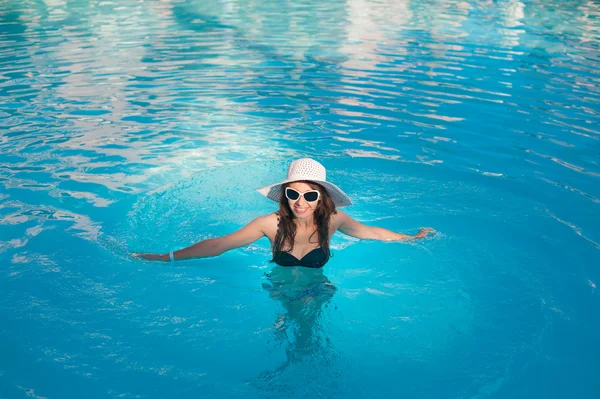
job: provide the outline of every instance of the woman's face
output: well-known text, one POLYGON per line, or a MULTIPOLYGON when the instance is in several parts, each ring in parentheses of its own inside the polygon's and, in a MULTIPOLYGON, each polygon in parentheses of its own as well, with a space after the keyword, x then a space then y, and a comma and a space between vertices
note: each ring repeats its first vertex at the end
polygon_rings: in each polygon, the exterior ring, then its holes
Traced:
MULTIPOLYGON (((297 200, 293 200, 287 199, 289 206, 296 218, 301 219, 305 219, 313 216, 315 210, 318 206, 321 198, 314 202, 306 202, 304 198, 301 194, 297 200)), ((286 186, 294 189, 302 194, 308 191, 316 190, 316 188, 311 187, 309 184, 301 182, 293 182, 286 186)))

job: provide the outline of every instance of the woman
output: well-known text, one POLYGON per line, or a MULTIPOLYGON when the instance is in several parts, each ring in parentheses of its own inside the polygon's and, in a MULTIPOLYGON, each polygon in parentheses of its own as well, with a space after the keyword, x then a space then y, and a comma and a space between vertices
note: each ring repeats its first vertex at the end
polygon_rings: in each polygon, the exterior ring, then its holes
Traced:
POLYGON ((169 261, 217 256, 229 250, 247 245, 265 236, 269 238, 273 253, 272 261, 282 266, 301 266, 315 268, 320 268, 327 262, 330 256, 329 241, 336 230, 355 238, 388 241, 404 241, 426 237, 433 229, 423 228, 415 235, 407 235, 376 227, 367 226, 356 221, 345 213, 335 209, 353 204, 346 194, 339 188, 326 180, 326 169, 315 160, 304 158, 292 162, 289 167, 286 180, 257 190, 270 199, 280 203, 279 211, 256 219, 241 229, 226 236, 205 240, 183 249, 165 254, 140 254, 136 256, 149 260, 169 261))

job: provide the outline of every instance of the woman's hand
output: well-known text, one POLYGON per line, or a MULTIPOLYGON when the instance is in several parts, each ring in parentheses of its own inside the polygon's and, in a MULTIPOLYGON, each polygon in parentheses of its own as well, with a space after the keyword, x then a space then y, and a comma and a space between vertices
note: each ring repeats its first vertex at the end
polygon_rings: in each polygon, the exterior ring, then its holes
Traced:
POLYGON ((130 256, 139 259, 155 261, 169 261, 169 255, 167 254, 157 254, 139 253, 135 253, 130 256))
POLYGON ((419 232, 415 235, 412 237, 417 238, 424 238, 428 236, 430 232, 431 233, 433 234, 437 232, 434 229, 430 228, 420 228, 419 232))

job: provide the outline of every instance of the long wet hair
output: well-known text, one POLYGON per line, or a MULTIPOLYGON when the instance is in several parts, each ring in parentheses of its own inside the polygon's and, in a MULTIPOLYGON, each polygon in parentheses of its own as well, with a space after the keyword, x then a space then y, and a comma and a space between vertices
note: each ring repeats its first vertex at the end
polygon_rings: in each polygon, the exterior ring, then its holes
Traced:
MULTIPOLYGON (((336 213, 335 204, 324 187, 316 183, 309 181, 299 181, 299 182, 308 184, 311 188, 320 191, 320 196, 319 201, 313 214, 314 222, 317 227, 316 231, 309 237, 309 242, 313 243, 318 243, 323 250, 327 258, 331 257, 329 247, 329 230, 331 215, 336 213), (314 234, 317 234, 317 240, 312 242, 314 234)), ((279 214, 279 223, 278 230, 273 243, 272 249, 274 254, 278 252, 290 252, 293 250, 296 232, 296 225, 294 221, 295 217, 289 205, 288 199, 285 195, 285 190, 288 184, 282 186, 279 214)))

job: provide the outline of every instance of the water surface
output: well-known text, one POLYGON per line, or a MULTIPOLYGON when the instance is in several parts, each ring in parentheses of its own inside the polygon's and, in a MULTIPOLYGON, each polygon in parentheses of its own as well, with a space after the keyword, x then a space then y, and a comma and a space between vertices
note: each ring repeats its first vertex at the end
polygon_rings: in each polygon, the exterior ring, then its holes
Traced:
POLYGON ((99 2, 50 0, 0 3, 0 372, 0 398, 160 397, 329 398, 399 396, 429 398, 596 398, 600 394, 597 332, 600 327, 600 140, 600 4, 592 1, 401 1, 371 0, 270 2, 212 1, 99 2), (345 210, 359 221, 411 234, 428 225, 440 231, 436 237, 412 244, 363 242, 337 234, 332 241, 334 256, 323 270, 284 269, 271 264, 267 239, 216 258, 167 265, 132 260, 132 251, 162 252, 228 233, 277 207, 252 189, 283 179, 289 160, 307 156, 320 160, 328 169, 328 178, 350 195, 355 205, 345 210))

